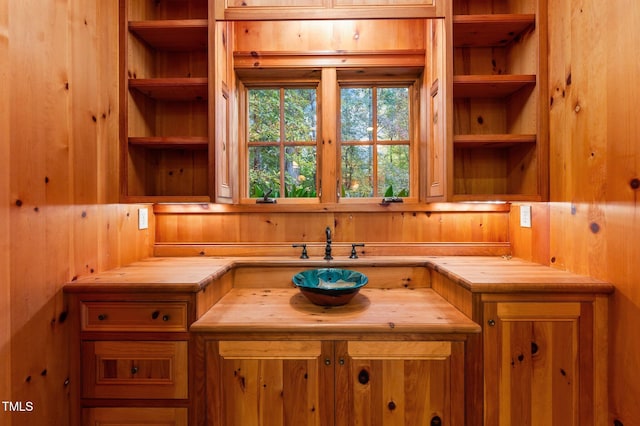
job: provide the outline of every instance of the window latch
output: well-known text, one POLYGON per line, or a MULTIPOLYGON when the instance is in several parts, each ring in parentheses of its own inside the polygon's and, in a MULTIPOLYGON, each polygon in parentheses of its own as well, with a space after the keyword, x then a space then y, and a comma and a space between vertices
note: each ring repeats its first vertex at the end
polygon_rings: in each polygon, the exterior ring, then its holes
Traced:
POLYGON ((256 199, 256 203, 261 204, 259 203, 269 204, 273 204, 277 203, 277 199, 269 197, 273 190, 272 188, 265 193, 264 194, 262 198, 258 198, 256 199))

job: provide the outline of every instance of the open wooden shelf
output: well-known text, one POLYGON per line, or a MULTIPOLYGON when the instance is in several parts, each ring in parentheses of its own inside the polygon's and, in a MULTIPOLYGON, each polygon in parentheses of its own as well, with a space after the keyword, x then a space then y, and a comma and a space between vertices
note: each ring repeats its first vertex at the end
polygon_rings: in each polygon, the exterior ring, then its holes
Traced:
POLYGON ((205 19, 191 19, 189 20, 165 20, 143 21, 133 21, 129 22, 129 31, 141 39, 154 48, 164 50, 186 51, 199 50, 206 50, 208 45, 208 21, 205 19))
POLYGON ((154 149, 208 149, 208 137, 192 136, 173 136, 169 137, 149 136, 147 137, 129 137, 129 144, 154 149))
POLYGON ((453 76, 453 94, 454 98, 472 98, 503 97, 511 95, 526 86, 534 87, 536 83, 536 75, 506 75, 459 75, 453 76))
POLYGON ((489 47, 504 46, 510 43, 535 25, 535 14, 483 14, 481 15, 455 15, 453 18, 453 37, 454 47, 489 47))
POLYGON ((153 78, 149 79, 128 79, 129 88, 135 89, 147 96, 154 99, 180 101, 206 100, 208 97, 208 78, 153 78))
POLYGON ((514 146, 525 144, 535 144, 537 139, 536 134, 467 134, 463 135, 454 135, 453 140, 454 146, 458 147, 473 148, 508 148, 514 146))

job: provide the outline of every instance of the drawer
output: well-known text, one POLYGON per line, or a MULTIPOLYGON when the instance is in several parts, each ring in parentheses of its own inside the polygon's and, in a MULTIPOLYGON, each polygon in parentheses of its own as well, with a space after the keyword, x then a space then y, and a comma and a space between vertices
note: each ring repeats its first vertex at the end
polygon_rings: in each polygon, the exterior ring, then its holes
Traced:
POLYGON ((83 410, 83 425, 88 426, 102 425, 105 426, 128 425, 151 425, 155 426, 159 425, 174 426, 188 426, 188 412, 187 408, 146 408, 138 407, 132 408, 110 407, 106 408, 89 408, 83 410))
POLYGON ((137 302, 91 301, 93 302, 81 302, 82 331, 186 331, 188 326, 187 319, 187 302, 137 302))
POLYGON ((188 341, 84 341, 82 345, 82 378, 83 398, 159 399, 184 399, 188 397, 188 341))

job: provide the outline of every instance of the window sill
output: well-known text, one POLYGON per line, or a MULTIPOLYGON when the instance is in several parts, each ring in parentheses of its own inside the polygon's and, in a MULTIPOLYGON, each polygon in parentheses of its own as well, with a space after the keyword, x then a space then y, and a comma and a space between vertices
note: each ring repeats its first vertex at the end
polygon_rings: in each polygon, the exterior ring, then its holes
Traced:
POLYGON ((291 203, 279 202, 275 204, 238 204, 234 205, 205 203, 162 203, 154 205, 154 213, 159 214, 177 213, 192 214, 197 213, 201 214, 248 213, 314 213, 329 212, 333 213, 366 212, 492 212, 510 212, 510 203, 490 203, 472 202, 466 203, 462 202, 452 203, 425 203, 413 202, 393 203, 382 205, 379 198, 374 201, 361 202, 321 203, 317 202, 311 203, 291 203))

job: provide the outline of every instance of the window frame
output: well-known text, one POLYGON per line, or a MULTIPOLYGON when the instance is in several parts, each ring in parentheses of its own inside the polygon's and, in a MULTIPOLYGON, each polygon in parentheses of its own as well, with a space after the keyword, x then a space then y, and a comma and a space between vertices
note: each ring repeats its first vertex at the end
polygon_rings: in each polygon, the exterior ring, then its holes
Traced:
POLYGON ((418 180, 417 176, 418 142, 417 123, 414 119, 415 115, 416 100, 419 96, 417 81, 413 80, 387 78, 373 79, 369 78, 365 80, 360 79, 338 80, 338 102, 337 109, 338 113, 336 134, 338 142, 337 147, 337 164, 336 171, 339 175, 340 188, 343 180, 342 171, 342 146, 371 146, 373 159, 372 170, 374 195, 370 197, 342 197, 338 191, 339 202, 345 203, 381 201, 385 194, 376 194, 378 182, 377 172, 378 168, 377 160, 378 156, 377 151, 378 146, 408 146, 409 156, 408 183, 409 197, 402 197, 403 202, 417 202, 418 180), (408 133, 409 139, 404 141, 378 141, 377 136, 378 123, 377 116, 377 102, 373 103, 372 108, 373 140, 369 143, 354 141, 343 141, 341 127, 341 88, 362 88, 373 89, 372 98, 377 100, 376 88, 394 88, 408 88, 408 107, 409 113, 408 122, 409 126, 408 133))
POLYGON ((380 205, 383 199, 383 195, 372 197, 342 197, 340 188, 342 183, 340 129, 340 88, 345 85, 365 87, 371 85, 385 87, 400 86, 409 88, 409 197, 402 197, 403 204, 419 204, 420 124, 418 120, 420 113, 420 91, 421 75, 403 76, 390 76, 368 72, 365 77, 359 77, 350 72, 347 77, 342 77, 339 69, 330 67, 321 67, 321 78, 295 78, 253 77, 238 80, 239 102, 239 140, 241 147, 239 154, 240 165, 238 169, 239 176, 240 204, 256 204, 258 198, 249 198, 249 190, 248 93, 249 89, 260 88, 276 88, 315 87, 317 92, 316 145, 316 197, 280 197, 276 199, 278 204, 309 205, 353 204, 380 205), (334 105, 327 105, 335 95, 334 105), (333 120, 335 125, 324 125, 333 120), (333 96, 326 96, 332 92, 333 96), (333 76, 327 79, 327 75, 333 76))

